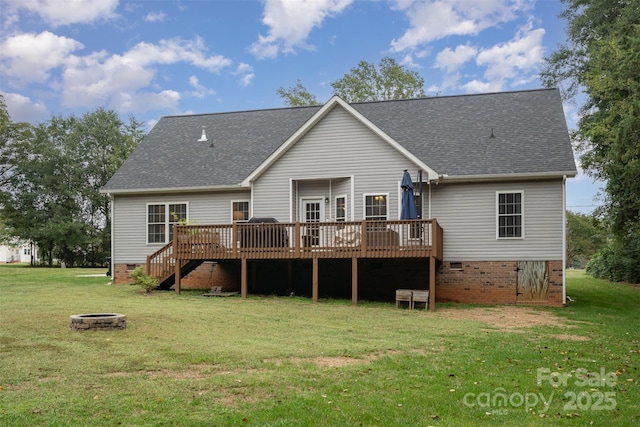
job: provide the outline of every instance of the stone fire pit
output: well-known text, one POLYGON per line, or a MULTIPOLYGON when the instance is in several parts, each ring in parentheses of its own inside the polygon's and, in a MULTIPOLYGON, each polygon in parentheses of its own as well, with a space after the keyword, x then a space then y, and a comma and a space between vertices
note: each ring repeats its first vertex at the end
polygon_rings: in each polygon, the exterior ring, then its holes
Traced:
POLYGON ((79 314, 70 316, 69 327, 72 330, 111 330, 126 329, 126 316, 121 314, 107 313, 97 313, 93 314, 79 314))

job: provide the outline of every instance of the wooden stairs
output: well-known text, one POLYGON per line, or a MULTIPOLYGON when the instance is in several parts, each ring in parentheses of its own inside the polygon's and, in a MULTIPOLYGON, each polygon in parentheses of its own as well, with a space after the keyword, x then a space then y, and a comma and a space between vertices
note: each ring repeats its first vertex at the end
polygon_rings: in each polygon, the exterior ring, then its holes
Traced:
MULTIPOLYGON (((146 273, 158 279, 159 283, 157 287, 158 290, 169 290, 175 283, 175 268, 176 260, 173 254, 173 240, 154 253, 147 257, 146 269, 146 273)), ((180 260, 180 265, 181 277, 185 276, 194 270, 205 261, 201 259, 193 260, 180 260)))

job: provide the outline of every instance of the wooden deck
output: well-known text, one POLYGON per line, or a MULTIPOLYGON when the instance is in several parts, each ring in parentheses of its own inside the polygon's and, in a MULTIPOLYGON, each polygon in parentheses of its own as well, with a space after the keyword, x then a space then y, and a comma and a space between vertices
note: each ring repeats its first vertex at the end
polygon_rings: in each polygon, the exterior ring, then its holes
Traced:
POLYGON ((435 261, 443 258, 443 231, 436 219, 421 220, 294 223, 239 223, 220 225, 176 225, 174 229, 174 240, 147 258, 147 273, 156 277, 161 281, 175 280, 175 291, 180 293, 180 278, 203 262, 209 260, 240 260, 242 264, 241 295, 246 298, 246 260, 289 259, 313 259, 314 301, 317 300, 317 260, 321 258, 352 258, 352 275, 354 303, 357 299, 357 258, 424 258, 430 260, 430 294, 435 296, 435 289, 431 289, 435 281, 435 261))

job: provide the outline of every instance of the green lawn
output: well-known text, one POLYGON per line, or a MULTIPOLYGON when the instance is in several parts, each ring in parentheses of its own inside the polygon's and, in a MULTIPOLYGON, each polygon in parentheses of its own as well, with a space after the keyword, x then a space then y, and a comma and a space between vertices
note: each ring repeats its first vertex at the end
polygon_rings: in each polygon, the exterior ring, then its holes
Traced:
POLYGON ((315 305, 303 298, 204 298, 201 292, 157 292, 145 296, 138 287, 108 285, 108 278, 79 276, 104 273, 104 269, 33 269, 14 265, 0 267, 0 426, 124 425, 227 426, 353 426, 594 425, 636 425, 640 423, 640 333, 638 323, 640 288, 593 279, 576 270, 568 273, 568 295, 575 301, 565 308, 477 307, 438 304, 436 314, 395 308, 395 303, 364 303, 354 309, 348 301, 326 300, 315 305), (126 331, 69 331, 69 316, 73 314, 114 312, 127 315, 126 331))

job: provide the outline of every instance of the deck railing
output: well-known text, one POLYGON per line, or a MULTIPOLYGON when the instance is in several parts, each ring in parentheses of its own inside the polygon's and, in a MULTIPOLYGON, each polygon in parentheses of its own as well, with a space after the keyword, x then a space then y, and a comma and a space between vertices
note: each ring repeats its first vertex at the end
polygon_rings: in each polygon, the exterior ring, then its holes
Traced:
POLYGON ((343 222, 287 223, 238 223, 223 225, 175 225, 172 256, 180 260, 209 259, 285 259, 308 258, 350 258, 354 257, 391 258, 442 257, 443 234, 442 229, 435 219, 422 220, 372 221, 343 222))

